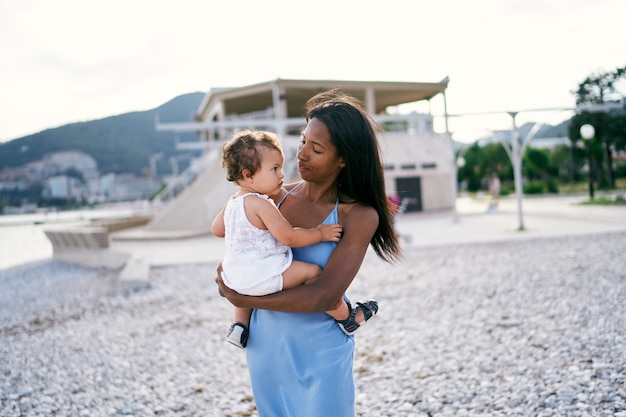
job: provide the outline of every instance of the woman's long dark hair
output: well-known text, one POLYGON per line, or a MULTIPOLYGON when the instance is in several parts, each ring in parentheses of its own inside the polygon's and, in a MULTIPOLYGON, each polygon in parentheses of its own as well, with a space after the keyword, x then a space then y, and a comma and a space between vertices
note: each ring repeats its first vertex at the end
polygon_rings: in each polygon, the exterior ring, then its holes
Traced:
POLYGON ((340 194, 348 196, 375 208, 379 217, 378 227, 370 243, 379 257, 389 263, 401 259, 402 252, 393 226, 390 209, 390 205, 386 192, 382 159, 376 132, 382 132, 380 125, 368 114, 363 105, 358 99, 345 94, 337 88, 317 94, 306 102, 306 120, 317 119, 325 124, 330 134, 331 141, 346 164, 337 178, 340 194))

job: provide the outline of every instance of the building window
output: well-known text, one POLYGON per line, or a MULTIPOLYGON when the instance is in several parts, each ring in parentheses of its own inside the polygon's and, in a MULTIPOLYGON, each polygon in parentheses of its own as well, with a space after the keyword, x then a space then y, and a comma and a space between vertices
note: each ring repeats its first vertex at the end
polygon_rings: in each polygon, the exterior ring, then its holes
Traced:
POLYGON ((401 167, 402 170, 414 170, 416 169, 416 165, 414 164, 402 164, 401 167))
POLYGON ((436 163, 424 163, 421 165, 422 169, 436 169, 437 166, 436 163))

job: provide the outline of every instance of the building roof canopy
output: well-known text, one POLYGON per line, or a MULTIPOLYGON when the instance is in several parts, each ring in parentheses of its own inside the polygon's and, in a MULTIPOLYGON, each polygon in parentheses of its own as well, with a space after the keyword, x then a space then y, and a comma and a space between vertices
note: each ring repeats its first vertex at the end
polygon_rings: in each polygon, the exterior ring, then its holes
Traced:
POLYGON ((371 89, 373 93, 375 113, 380 114, 384 112, 387 107, 424 100, 428 100, 440 93, 444 93, 448 83, 448 78, 436 83, 364 81, 314 80, 296 80, 278 79, 263 83, 237 88, 212 90, 208 92, 197 111, 197 118, 204 121, 216 103, 222 103, 225 115, 243 114, 266 110, 273 107, 273 86, 277 85, 283 93, 280 98, 287 101, 287 118, 296 118, 304 116, 306 101, 319 92, 333 88, 339 88, 348 94, 352 95, 365 102, 367 89, 371 89))

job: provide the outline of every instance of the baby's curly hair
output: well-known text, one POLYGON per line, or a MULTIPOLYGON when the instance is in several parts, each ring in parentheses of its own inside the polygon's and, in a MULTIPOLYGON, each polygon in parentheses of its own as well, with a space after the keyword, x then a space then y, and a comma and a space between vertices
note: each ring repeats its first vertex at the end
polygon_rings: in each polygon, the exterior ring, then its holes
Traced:
POLYGON ((230 140, 222 147, 222 168, 226 169, 227 181, 236 182, 243 179, 243 172, 246 168, 252 175, 260 168, 261 160, 259 153, 259 148, 264 147, 277 150, 283 154, 282 148, 277 135, 271 132, 263 131, 242 130, 234 133, 230 140))

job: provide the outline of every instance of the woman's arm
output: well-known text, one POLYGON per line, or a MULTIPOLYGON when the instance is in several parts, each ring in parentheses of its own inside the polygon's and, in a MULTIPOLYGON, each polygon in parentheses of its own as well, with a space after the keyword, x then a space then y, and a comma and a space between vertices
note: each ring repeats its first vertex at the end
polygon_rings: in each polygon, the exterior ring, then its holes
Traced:
POLYGON ((223 283, 220 276, 221 269, 218 269, 218 276, 216 280, 220 288, 220 292, 233 304, 238 307, 246 307, 289 312, 320 312, 333 309, 352 282, 359 270, 366 253, 371 239, 378 226, 378 215, 373 208, 353 203, 342 215, 344 235, 331 255, 319 279, 313 283, 293 288, 269 295, 257 297, 241 295, 227 288, 223 283))

